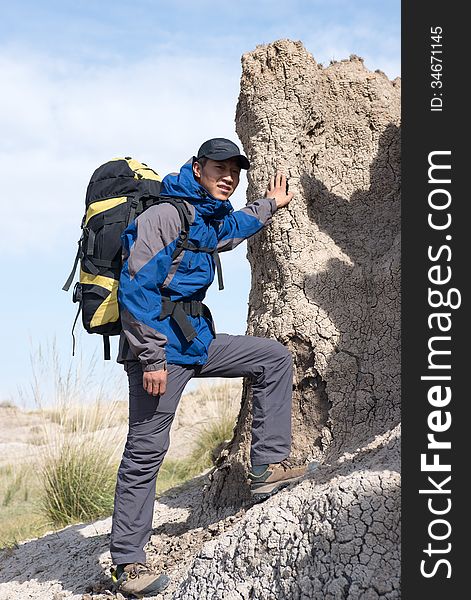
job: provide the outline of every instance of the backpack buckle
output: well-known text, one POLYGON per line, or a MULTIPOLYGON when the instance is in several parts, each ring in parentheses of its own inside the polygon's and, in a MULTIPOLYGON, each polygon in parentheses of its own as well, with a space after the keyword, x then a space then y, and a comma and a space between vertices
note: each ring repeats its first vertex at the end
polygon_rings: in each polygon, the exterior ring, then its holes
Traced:
POLYGON ((82 301, 83 294, 82 293, 82 286, 80 282, 77 282, 74 287, 72 297, 73 302, 76 303, 81 303, 82 301))

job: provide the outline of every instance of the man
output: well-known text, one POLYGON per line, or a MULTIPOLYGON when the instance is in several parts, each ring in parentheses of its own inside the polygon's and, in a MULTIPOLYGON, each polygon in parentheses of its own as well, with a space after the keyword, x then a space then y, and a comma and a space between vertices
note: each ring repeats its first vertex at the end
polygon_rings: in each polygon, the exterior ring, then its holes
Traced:
POLYGON ((123 329, 118 360, 124 364, 129 380, 129 433, 118 475, 111 538, 111 556, 117 566, 113 573, 118 590, 140 596, 157 594, 169 583, 165 574, 158 576, 147 568, 144 547, 151 535, 156 477, 169 445, 169 432, 184 387, 192 377, 250 377, 253 382, 253 413, 250 485, 254 498, 264 498, 305 474, 306 467, 290 469, 285 460, 289 456, 291 441, 292 359, 290 352, 280 343, 272 339, 241 335, 215 334, 210 311, 201 303, 217 269, 221 288, 222 281, 218 252, 230 250, 268 224, 276 210, 287 205, 294 195, 287 191, 285 175, 278 173, 272 177, 264 197, 235 212, 228 200, 239 184, 240 171, 251 166, 235 143, 223 138, 215 138, 203 143, 196 156, 182 167, 179 173, 166 176, 162 182, 161 195, 184 199, 192 223, 180 253, 182 223, 177 208, 169 203, 152 206, 140 215, 123 233, 124 260, 118 295, 123 329))

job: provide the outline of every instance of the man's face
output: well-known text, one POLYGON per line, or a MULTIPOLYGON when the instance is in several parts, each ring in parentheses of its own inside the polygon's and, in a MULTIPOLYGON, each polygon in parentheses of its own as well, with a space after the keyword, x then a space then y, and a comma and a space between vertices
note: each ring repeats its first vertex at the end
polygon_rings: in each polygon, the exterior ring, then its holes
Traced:
POLYGON ((208 159, 204 166, 198 162, 194 162, 193 169, 196 180, 215 198, 221 200, 228 200, 238 186, 240 175, 240 167, 236 157, 219 161, 208 159))

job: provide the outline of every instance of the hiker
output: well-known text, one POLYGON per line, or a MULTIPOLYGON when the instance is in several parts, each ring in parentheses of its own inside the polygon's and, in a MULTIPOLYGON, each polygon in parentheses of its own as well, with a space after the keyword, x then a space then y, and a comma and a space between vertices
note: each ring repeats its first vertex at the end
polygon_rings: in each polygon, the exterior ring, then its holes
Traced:
POLYGON ((160 195, 175 198, 184 198, 191 212, 192 221, 182 252, 172 259, 182 228, 178 211, 169 203, 152 206, 136 218, 123 233, 123 264, 118 295, 122 327, 117 361, 124 364, 129 381, 129 432, 118 474, 111 537, 111 556, 116 568, 111 572, 119 590, 139 596, 157 594, 170 582, 165 574, 158 575, 147 568, 144 547, 151 536, 156 477, 169 446, 169 433, 182 392, 191 377, 250 377, 253 383, 253 410, 250 485, 253 498, 264 498, 306 474, 306 467, 290 468, 286 461, 291 448, 292 357, 288 349, 276 340, 252 336, 216 333, 210 311, 202 302, 217 270, 220 289, 223 285, 218 252, 230 250, 268 224, 277 209, 287 206, 294 195, 287 191, 285 175, 278 172, 271 179, 264 197, 235 212, 229 201, 238 185, 241 169, 249 170, 250 162, 232 141, 216 137, 203 143, 197 154, 177 172, 163 178, 160 195))

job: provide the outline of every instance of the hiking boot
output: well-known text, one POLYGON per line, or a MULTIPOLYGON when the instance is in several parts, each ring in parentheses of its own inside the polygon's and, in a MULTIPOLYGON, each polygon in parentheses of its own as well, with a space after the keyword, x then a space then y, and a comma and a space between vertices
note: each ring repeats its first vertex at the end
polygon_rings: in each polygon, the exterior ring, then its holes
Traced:
POLYGON ((124 594, 128 594, 138 598, 143 598, 146 596, 154 596, 159 593, 167 587, 170 581, 169 577, 164 574, 158 575, 154 573, 145 565, 138 563, 134 563, 126 565, 118 565, 116 568, 111 570, 111 576, 116 588, 116 590, 124 594))
POLYGON ((256 500, 262 500, 267 498, 293 482, 300 480, 308 471, 308 466, 295 467, 291 467, 287 461, 283 461, 266 465, 254 465, 248 475, 252 498, 256 500))

